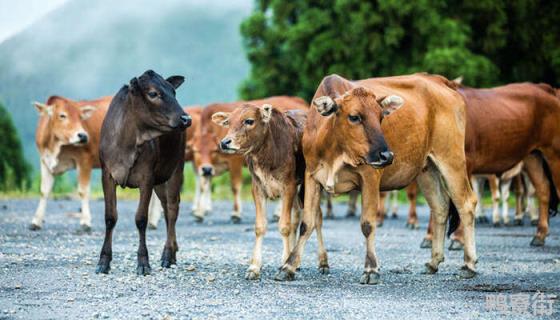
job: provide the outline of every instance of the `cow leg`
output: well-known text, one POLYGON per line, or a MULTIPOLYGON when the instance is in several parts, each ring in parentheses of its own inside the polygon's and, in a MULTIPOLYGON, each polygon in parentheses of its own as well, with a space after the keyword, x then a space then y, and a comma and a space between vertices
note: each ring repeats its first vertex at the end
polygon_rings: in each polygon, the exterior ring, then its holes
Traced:
MULTIPOLYGON (((207 212, 211 211, 211 177, 197 175, 197 180, 196 178, 198 193, 199 193, 198 202, 195 206, 195 208, 192 213, 195 218, 195 222, 202 222, 207 212)), ((196 196, 195 201, 196 203, 196 196)))
POLYGON ((255 243, 251 263, 246 272, 245 278, 248 280, 256 280, 260 278, 260 273, 262 265, 262 242, 267 229, 266 208, 266 198, 259 186, 255 182, 252 185, 252 193, 255 205, 256 212, 255 227, 255 243))
POLYGON ((89 163, 82 163, 77 166, 78 176, 78 189, 79 195, 81 199, 81 207, 82 211, 80 221, 80 226, 82 230, 87 232, 91 231, 91 215, 89 203, 90 187, 90 182, 92 169, 92 165, 89 163))
POLYGON ((466 170, 466 165, 460 161, 449 161, 449 163, 439 163, 438 168, 444 179, 450 197, 458 212, 462 224, 464 251, 464 260, 465 264, 461 269, 460 276, 464 278, 471 278, 476 275, 475 266, 477 259, 476 253, 475 238, 474 212, 477 202, 477 200, 471 188, 466 170))
POLYGON ((503 181, 502 179, 500 186, 500 190, 502 205, 502 219, 504 224, 507 225, 509 224, 509 204, 508 202, 510 194, 510 188, 512 180, 510 179, 504 179, 503 181))
POLYGON ((432 274, 438 271, 439 264, 444 261, 445 226, 448 218, 449 205, 450 199, 444 188, 440 174, 432 163, 427 166, 428 170, 422 173, 417 177, 417 181, 423 193, 430 208, 430 225, 432 230, 430 239, 429 239, 431 250, 431 261, 425 264, 426 269, 424 273, 432 274))
POLYGON ((196 173, 196 169, 195 172, 195 193, 191 209, 193 213, 198 211, 201 205, 201 195, 200 178, 198 174, 196 173))
POLYGON ((523 183, 522 178, 523 180, 522 173, 514 177, 515 187, 516 209, 514 219, 514 225, 519 226, 523 225, 524 207, 524 200, 526 192, 523 183))
POLYGON ((241 198, 242 176, 242 162, 235 161, 235 164, 230 167, 231 184, 232 190, 234 197, 234 209, 231 218, 232 223, 237 224, 241 222, 241 198))
POLYGON ((168 268, 172 265, 176 264, 176 253, 179 249, 177 244, 176 235, 176 223, 179 213, 180 197, 180 193, 183 182, 183 170, 184 166, 181 162, 174 173, 166 184, 164 190, 157 190, 159 197, 161 193, 161 199, 166 199, 166 203, 162 201, 165 205, 166 210, 164 210, 167 229, 167 237, 162 254, 161 261, 161 267, 168 268), (161 191, 167 191, 165 196, 161 191))
POLYGON ((45 164, 41 160, 41 188, 40 186, 41 193, 41 197, 37 208, 29 229, 32 230, 40 230, 43 225, 46 208, 48 198, 51 192, 52 188, 54 184, 54 177, 45 164))
POLYGON ((359 193, 358 191, 351 191, 350 193, 349 191, 348 207, 346 217, 354 217, 356 216, 357 208, 357 200, 359 193))
MULTIPOLYGON (((434 212, 430 211, 429 219, 426 234, 419 247, 425 249, 432 248, 433 232, 433 223, 434 225, 433 213, 434 212)), ((421 190, 424 192, 424 189, 421 190)))
POLYGON ((139 245, 137 255, 138 264, 137 267, 137 275, 149 275, 151 272, 151 268, 149 264, 148 250, 146 244, 146 231, 148 220, 148 209, 150 201, 153 191, 153 186, 147 181, 145 185, 140 187, 140 199, 135 218, 135 222, 139 233, 139 245))
POLYGON ((152 195, 152 196, 149 207, 148 218, 148 228, 149 228, 153 230, 157 229, 157 226, 160 219, 163 211, 163 207, 162 202, 157 196, 152 195))
MULTIPOLYGON (((315 217, 315 228, 317 237, 318 249, 318 256, 319 264, 318 269, 321 274, 328 274, 330 271, 327 253, 324 244, 322 229, 323 218, 322 213, 320 206, 318 206, 315 217)), ((297 265, 299 268, 299 260, 297 265)))
POLYGON ((110 269, 110 265, 112 258, 112 236, 113 230, 117 222, 118 218, 116 198, 116 184, 107 169, 103 168, 102 171, 102 183, 104 195, 105 209, 105 236, 101 252, 99 261, 96 268, 96 273, 108 273, 110 269))
MULTIPOLYGON (((282 237, 283 247, 281 264, 285 263, 287 259, 290 252, 291 247, 290 242, 290 236, 292 224, 291 218, 294 201, 297 191, 297 185, 295 183, 285 186, 284 194, 283 194, 281 203, 282 205, 282 209, 278 225, 279 232, 282 237)), ((266 216, 266 212, 262 213, 266 216)))
POLYGON ((289 241, 290 246, 288 254, 294 249, 296 242, 297 238, 296 237, 297 228, 298 228, 301 221, 302 213, 303 209, 303 205, 300 200, 299 196, 295 196, 293 201, 291 223, 289 241))
POLYGON ((527 169, 523 173, 523 178, 525 185, 525 193, 524 198, 525 196, 526 206, 525 211, 528 211, 532 225, 536 226, 538 223, 539 214, 538 209, 535 203, 536 191, 534 186, 528 176, 527 169))
POLYGON ((540 158, 533 156, 529 156, 524 160, 527 174, 531 182, 535 189, 535 191, 539 204, 539 214, 536 233, 531 242, 531 246, 544 246, 545 240, 548 233, 549 226, 548 223, 548 210, 550 195, 550 189, 549 182, 545 174, 543 166, 540 158))
POLYGON ((409 185, 406 190, 409 203, 409 210, 407 222, 407 226, 411 229, 418 229, 419 227, 417 214, 416 210, 418 189, 416 181, 415 181, 409 185))
POLYGON ((320 204, 321 188, 308 171, 305 171, 305 185, 304 208, 304 212, 301 224, 300 225, 300 234, 295 247, 290 254, 286 262, 275 277, 275 280, 282 281, 293 280, 306 243, 315 228, 316 217, 318 210, 320 213, 320 204))
MULTIPOLYGON (((499 186, 500 182, 497 176, 493 175, 489 175, 488 178, 489 190, 490 188, 492 203, 492 222, 495 227, 500 227, 500 222, 499 206, 501 199, 501 195, 499 186)), ((482 194, 478 201, 482 202, 482 194)))
POLYGON ((334 215, 332 199, 332 195, 327 193, 325 193, 326 200, 327 204, 327 209, 325 218, 330 220, 335 218, 334 215))
POLYGON ((366 241, 366 254, 364 271, 360 279, 360 284, 375 284, 379 283, 379 266, 375 251, 376 215, 378 218, 380 213, 378 212, 380 198, 379 197, 379 182, 380 176, 377 176, 375 180, 370 177, 362 176, 362 181, 368 181, 362 184, 362 204, 361 229, 366 241))
POLYGON ((480 190, 480 182, 478 178, 472 175, 471 180, 471 184, 473 188, 473 191, 477 197, 478 200, 477 205, 475 211, 475 216, 478 223, 483 223, 483 218, 482 201, 482 196, 480 190))
MULTIPOLYGON (((383 225, 385 216, 386 216, 386 209, 385 205, 386 203, 387 197, 391 198, 391 193, 389 192, 380 192, 378 202, 377 200, 376 220, 377 226, 380 227, 383 225)), ((363 199, 362 200, 362 211, 364 211, 363 206, 363 199)))
POLYGON ((273 214, 272 221, 273 222, 278 222, 282 213, 282 208, 283 206, 282 201, 284 200, 280 199, 278 203, 277 202, 276 207, 273 214))

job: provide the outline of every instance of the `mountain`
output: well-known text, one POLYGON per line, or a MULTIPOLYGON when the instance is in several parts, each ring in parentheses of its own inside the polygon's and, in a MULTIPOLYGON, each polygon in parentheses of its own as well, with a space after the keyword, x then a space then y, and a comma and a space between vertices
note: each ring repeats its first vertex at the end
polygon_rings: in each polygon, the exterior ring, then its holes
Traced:
POLYGON ((239 28, 240 21, 251 13, 252 0, 215 2, 199 0, 175 0, 159 1, 137 0, 70 0, 20 33, 0 44, 0 99, 11 113, 25 148, 26 157, 37 167, 34 133, 38 114, 31 105, 32 101, 45 101, 48 96, 56 94, 76 99, 86 99, 115 94, 122 85, 148 69, 152 69, 166 77, 175 74, 186 76, 186 83, 177 91, 177 98, 182 105, 193 104, 205 104, 216 101, 236 100, 238 84, 248 75, 249 66, 244 54, 239 28))

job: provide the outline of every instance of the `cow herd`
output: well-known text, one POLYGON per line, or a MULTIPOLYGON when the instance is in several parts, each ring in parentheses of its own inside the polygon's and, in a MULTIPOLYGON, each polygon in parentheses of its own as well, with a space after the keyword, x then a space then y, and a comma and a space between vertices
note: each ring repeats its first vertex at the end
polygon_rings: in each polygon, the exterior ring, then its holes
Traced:
POLYGON ((44 103, 34 103, 40 114, 36 137, 41 165, 41 198, 30 228, 40 230, 45 218, 46 202, 54 183, 54 176, 75 168, 78 172, 78 188, 81 201, 81 229, 90 230, 89 185, 92 168, 102 168, 106 231, 96 273, 108 273, 112 257, 112 232, 118 220, 116 186, 141 189, 135 220, 139 235, 137 275, 145 275, 151 272, 146 244, 146 227, 155 227, 162 210, 168 231, 161 259, 163 268, 176 264, 177 245, 175 227, 178 216, 184 163, 192 160, 197 184, 191 213, 199 223, 211 209, 211 178, 229 171, 234 199, 231 217, 233 223, 241 222, 241 200, 242 168, 247 167, 252 179, 251 190, 256 209, 254 250, 245 277, 250 280, 260 279, 263 239, 267 229, 266 205, 268 200, 281 200, 276 212, 282 243, 282 265, 274 279, 281 281, 294 279, 307 241, 314 231, 318 241, 319 273, 329 273, 329 264, 322 233, 321 197, 350 193, 348 216, 355 215, 357 198, 361 195, 361 230, 365 240, 365 262, 360 284, 377 284, 380 278, 379 263, 375 249, 376 228, 383 223, 385 197, 394 197, 393 191, 405 188, 411 203, 407 226, 417 229, 416 200, 419 187, 430 208, 430 223, 421 247, 432 248, 431 260, 425 264, 424 273, 435 274, 444 258, 445 233, 452 238, 450 249, 464 249, 464 264, 459 273, 464 279, 476 276, 475 221, 484 222, 479 197, 485 179, 492 190, 494 224, 509 223, 507 200, 511 184, 515 186, 517 199, 515 223, 520 224, 525 208, 523 195, 535 195, 538 205, 531 217, 538 228, 531 245, 542 246, 548 233, 548 218, 557 213, 560 182, 560 93, 546 84, 519 83, 488 89, 473 89, 440 76, 423 73, 352 81, 333 74, 322 79, 310 104, 300 98, 283 96, 247 101, 181 108, 174 94, 184 80, 180 75, 164 78, 150 69, 121 88, 115 96, 86 101, 76 101, 53 95, 44 103), (502 219, 497 205, 502 196, 502 219))

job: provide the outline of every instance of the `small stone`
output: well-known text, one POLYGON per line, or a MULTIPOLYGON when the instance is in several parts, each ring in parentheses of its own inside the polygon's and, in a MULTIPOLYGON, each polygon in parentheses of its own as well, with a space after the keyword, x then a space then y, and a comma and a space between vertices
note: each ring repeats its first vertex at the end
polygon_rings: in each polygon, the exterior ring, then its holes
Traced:
POLYGON ((68 297, 67 302, 74 302, 75 300, 75 298, 69 298, 68 297))
POLYGON ((187 271, 191 272, 196 270, 196 267, 193 265, 188 265, 186 268, 187 271))
POLYGON ((210 241, 214 241, 218 240, 218 237, 214 236, 213 236, 209 238, 210 241))
POLYGON ((15 287, 15 289, 21 289, 22 287, 22 285, 20 284, 16 284, 15 287))
POLYGON ((214 282, 216 279, 216 277, 212 275, 211 275, 207 277, 207 281, 210 282, 214 282))

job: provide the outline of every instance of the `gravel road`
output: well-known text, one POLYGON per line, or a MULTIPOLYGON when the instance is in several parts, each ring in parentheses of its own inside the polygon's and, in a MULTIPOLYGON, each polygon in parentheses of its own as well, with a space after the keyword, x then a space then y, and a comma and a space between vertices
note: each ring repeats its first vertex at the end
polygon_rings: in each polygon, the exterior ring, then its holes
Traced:
POLYGON ((250 256, 254 239, 252 224, 254 220, 254 207, 246 201, 243 223, 235 226, 229 223, 230 202, 215 202, 214 213, 202 224, 196 224, 188 212, 189 204, 182 204, 177 229, 179 247, 177 267, 165 270, 158 267, 165 238, 165 229, 161 221, 158 230, 148 230, 148 247, 153 274, 145 277, 136 275, 137 232, 134 223, 135 201, 119 201, 119 219, 114 235, 112 271, 109 275, 96 275, 94 271, 104 234, 102 201, 92 201, 93 231, 87 235, 77 232, 78 220, 66 213, 79 208, 78 201, 50 201, 44 229, 37 232, 26 229, 36 207, 37 200, 0 200, 0 319, 252 319, 425 319, 484 319, 511 318, 534 319, 538 306, 529 305, 526 316, 518 309, 507 315, 499 309, 503 304, 493 302, 506 298, 505 307, 519 307, 519 303, 509 300, 524 296, 543 305, 539 291, 544 294, 554 313, 546 318, 560 319, 560 299, 549 296, 560 296, 560 217, 553 218, 545 247, 533 248, 528 246, 536 227, 500 227, 478 226, 476 235, 479 258, 478 268, 479 274, 475 279, 461 280, 455 275, 462 264, 463 252, 446 252, 446 259, 437 274, 432 276, 420 274, 423 264, 429 260, 430 251, 419 248, 428 220, 428 207, 419 207, 420 230, 405 229, 405 207, 401 206, 398 219, 387 219, 377 233, 377 250, 381 268, 381 283, 374 286, 359 285, 365 255, 364 242, 357 219, 344 219, 345 207, 341 204, 335 206, 336 220, 325 221, 324 232, 331 270, 330 275, 320 275, 316 269, 316 242, 314 237, 308 242, 300 271, 293 282, 281 283, 272 280, 280 263, 281 241, 276 224, 271 223, 264 244, 262 280, 249 282, 243 278, 250 256))

